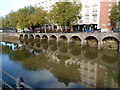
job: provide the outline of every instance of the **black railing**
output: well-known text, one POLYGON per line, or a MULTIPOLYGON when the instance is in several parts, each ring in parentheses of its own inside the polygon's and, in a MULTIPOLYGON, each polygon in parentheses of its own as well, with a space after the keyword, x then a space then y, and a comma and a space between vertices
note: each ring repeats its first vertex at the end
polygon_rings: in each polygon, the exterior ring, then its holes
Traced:
POLYGON ((3 88, 3 89, 7 87, 7 88, 9 88, 13 90, 17 90, 15 89, 20 90, 26 88, 32 90, 34 90, 32 87, 24 83, 24 81, 22 77, 16 78, 6 72, 5 72, 1 70, 0 71, 0 72, 10 78, 15 81, 15 87, 13 87, 4 81, 5 80, 0 79, 0 83, 1 81, 3 85, 0 87, 3 88), (6 87, 4 87, 5 85, 6 87))

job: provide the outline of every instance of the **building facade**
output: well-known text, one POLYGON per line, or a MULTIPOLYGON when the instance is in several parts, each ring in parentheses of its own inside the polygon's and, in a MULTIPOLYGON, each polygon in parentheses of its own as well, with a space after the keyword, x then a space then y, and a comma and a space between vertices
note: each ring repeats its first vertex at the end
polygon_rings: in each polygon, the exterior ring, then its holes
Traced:
POLYGON ((117 0, 81 0, 82 6, 81 14, 82 16, 81 20, 78 20, 78 23, 81 27, 83 23, 83 25, 84 27, 84 23, 89 29, 93 28, 94 30, 99 29, 101 29, 103 31, 111 31, 114 26, 115 26, 114 23, 113 24, 109 18, 111 9, 113 5, 117 4, 117 0))
MULTIPOLYGON (((118 0, 66 0, 69 1, 80 1, 82 5, 82 10, 80 11, 81 17, 82 15, 81 19, 76 22, 77 27, 78 31, 92 30, 95 31, 98 29, 100 29, 104 32, 111 31, 113 27, 114 29, 115 25, 115 24, 111 22, 110 18, 109 20, 110 13, 112 6, 115 6, 113 5, 117 4, 118 0)), ((42 6, 43 8, 44 9, 50 11, 52 7, 52 5, 56 3, 56 2, 63 1, 67 1, 65 0, 40 0, 37 4, 37 6, 42 6)))

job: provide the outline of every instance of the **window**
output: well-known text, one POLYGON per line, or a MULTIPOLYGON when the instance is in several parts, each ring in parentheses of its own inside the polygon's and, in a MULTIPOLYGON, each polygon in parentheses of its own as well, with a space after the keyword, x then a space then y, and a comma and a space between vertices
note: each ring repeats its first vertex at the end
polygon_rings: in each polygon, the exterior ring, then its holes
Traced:
POLYGON ((97 20, 98 19, 93 19, 93 22, 96 22, 97 20))
POLYGON ((102 24, 102 26, 106 26, 106 24, 102 24))
POLYGON ((57 27, 58 26, 54 25, 54 29, 57 29, 57 27))
POLYGON ((84 21, 80 20, 79 23, 82 23, 84 21))
POLYGON ((85 8, 89 8, 89 5, 85 5, 85 8))
POLYGON ((111 11, 111 9, 108 10, 111 11))
POLYGON ((109 4, 110 7, 113 5, 109 4))
POLYGON ((110 16, 112 14, 109 13, 108 15, 110 16))
POLYGON ((112 24, 108 23, 108 27, 109 26, 112 24))

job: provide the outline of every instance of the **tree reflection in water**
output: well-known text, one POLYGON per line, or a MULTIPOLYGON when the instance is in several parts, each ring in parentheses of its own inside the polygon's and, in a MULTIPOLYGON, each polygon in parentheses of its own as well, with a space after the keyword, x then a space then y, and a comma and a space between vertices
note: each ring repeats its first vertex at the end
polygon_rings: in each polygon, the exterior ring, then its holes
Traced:
POLYGON ((118 58, 119 60, 119 55, 117 52, 113 52, 110 54, 109 55, 110 51, 100 51, 95 48, 86 48, 88 47, 83 48, 75 46, 70 46, 68 47, 64 42, 64 45, 60 45, 55 43, 52 44, 52 41, 48 42, 39 42, 43 48, 43 49, 41 48, 37 49, 37 47, 33 46, 22 48, 19 50, 15 50, 9 53, 10 55, 10 59, 14 61, 21 62, 22 67, 25 69, 29 71, 34 71, 47 70, 47 71, 52 73, 57 79, 60 82, 64 82, 65 85, 67 85, 72 82, 82 85, 82 86, 91 88, 92 87, 117 87, 117 75, 118 71, 115 69, 117 69, 117 65, 113 62, 117 62, 118 58), (58 47, 57 51, 51 48, 58 46, 56 47, 58 47), (103 62, 101 61, 105 61, 107 64, 107 65, 103 62), (73 56, 69 55, 70 52, 73 56), (109 62, 109 60, 112 60, 112 59, 114 60, 109 62), (111 83, 114 86, 110 86, 111 83), (49 49, 50 46, 50 51, 49 49), (85 59, 88 58, 87 60, 85 59), (93 59, 95 60, 90 60, 93 59), (47 49, 46 47, 47 45, 47 49), (100 55, 102 56, 99 56, 100 55), (100 58, 101 57, 103 58, 100 58))

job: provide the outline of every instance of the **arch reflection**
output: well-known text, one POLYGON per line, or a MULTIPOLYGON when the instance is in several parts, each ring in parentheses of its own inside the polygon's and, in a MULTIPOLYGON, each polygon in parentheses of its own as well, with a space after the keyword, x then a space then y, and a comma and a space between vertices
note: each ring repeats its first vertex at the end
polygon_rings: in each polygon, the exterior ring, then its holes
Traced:
POLYGON ((71 54, 75 56, 79 56, 81 53, 81 47, 75 45, 71 45, 70 47, 69 45, 69 50, 71 54))
POLYGON ((84 50, 84 56, 88 58, 89 59, 96 59, 98 56, 98 49, 93 47, 85 47, 84 50))
POLYGON ((118 55, 117 51, 111 50, 104 50, 104 52, 102 52, 102 56, 101 57, 103 61, 107 63, 112 64, 118 61, 119 61, 119 53, 118 55), (110 52, 111 52, 111 53, 110 54, 110 52))

